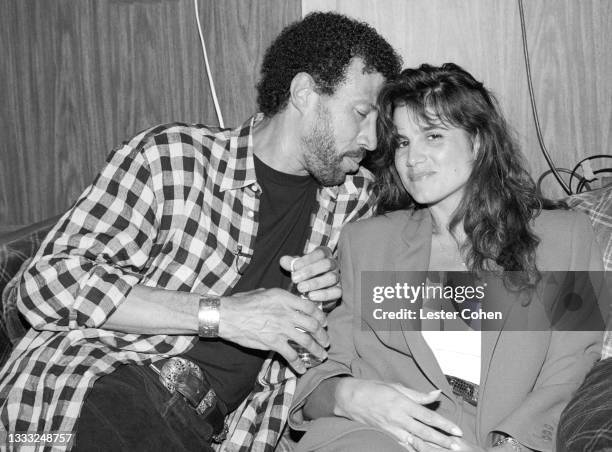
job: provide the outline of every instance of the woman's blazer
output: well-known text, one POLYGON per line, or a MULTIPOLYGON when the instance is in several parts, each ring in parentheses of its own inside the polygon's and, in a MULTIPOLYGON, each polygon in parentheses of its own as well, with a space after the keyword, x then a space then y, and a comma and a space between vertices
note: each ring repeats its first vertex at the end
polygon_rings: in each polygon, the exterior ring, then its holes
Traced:
MULTIPOLYGON (((421 334, 406 323, 402 331, 379 331, 361 323, 361 277, 363 271, 411 271, 428 269, 432 234, 432 220, 427 209, 413 211, 399 211, 344 226, 339 248, 343 299, 339 306, 328 316, 331 347, 328 361, 310 370, 299 380, 290 414, 289 424, 296 430, 316 429, 316 435, 308 435, 315 441, 306 448, 315 449, 350 431, 369 427, 337 417, 308 421, 303 419, 301 410, 307 397, 322 380, 340 375, 398 383, 422 392, 439 389, 443 392, 437 412, 460 425, 466 438, 485 447, 491 444, 492 432, 499 431, 512 436, 528 447, 537 450, 552 450, 560 413, 600 353, 602 333, 598 331, 506 331, 482 331, 481 370, 480 390, 475 429, 463 419, 464 401, 456 397, 421 334)), ((534 231, 540 240, 537 252, 537 265, 540 270, 603 270, 602 261, 589 220, 585 215, 569 211, 542 211, 534 223, 534 231)), ((515 300, 505 314, 509 322, 523 322, 538 308, 533 304, 525 306, 515 300)))

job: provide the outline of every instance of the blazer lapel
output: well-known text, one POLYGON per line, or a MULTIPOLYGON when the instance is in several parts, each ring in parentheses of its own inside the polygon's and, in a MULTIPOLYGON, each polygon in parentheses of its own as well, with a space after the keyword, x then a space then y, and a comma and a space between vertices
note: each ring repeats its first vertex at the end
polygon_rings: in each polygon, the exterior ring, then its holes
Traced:
MULTIPOLYGON (((420 209, 412 212, 402 232, 401 239, 393 260, 398 278, 397 282, 410 284, 417 286, 425 282, 426 270, 429 266, 429 260, 431 247, 432 221, 428 209, 420 209)), ((442 390, 444 394, 452 400, 453 398, 452 390, 441 370, 436 359, 421 333, 421 322, 418 317, 418 313, 422 305, 422 298, 409 307, 417 313, 417 319, 402 319, 400 322, 402 333, 392 333, 389 338, 391 343, 398 349, 407 349, 428 380, 437 388, 442 390)))
POLYGON ((501 332, 505 329, 513 307, 521 303, 520 297, 516 294, 508 291, 505 287, 501 277, 490 274, 486 279, 486 295, 483 301, 487 313, 501 313, 501 320, 483 320, 481 323, 482 339, 481 356, 481 387, 487 386, 486 384, 494 351, 500 339, 501 332))

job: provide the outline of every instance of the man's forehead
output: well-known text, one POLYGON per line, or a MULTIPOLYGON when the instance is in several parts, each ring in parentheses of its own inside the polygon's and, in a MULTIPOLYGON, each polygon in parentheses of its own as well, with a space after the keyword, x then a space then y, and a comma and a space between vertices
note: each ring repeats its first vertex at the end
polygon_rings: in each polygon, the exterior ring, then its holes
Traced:
POLYGON ((385 80, 383 75, 378 72, 373 72, 366 70, 364 62, 357 57, 352 60, 347 69, 345 80, 339 84, 336 90, 336 94, 343 96, 349 96, 357 101, 365 102, 374 105, 379 91, 385 80))

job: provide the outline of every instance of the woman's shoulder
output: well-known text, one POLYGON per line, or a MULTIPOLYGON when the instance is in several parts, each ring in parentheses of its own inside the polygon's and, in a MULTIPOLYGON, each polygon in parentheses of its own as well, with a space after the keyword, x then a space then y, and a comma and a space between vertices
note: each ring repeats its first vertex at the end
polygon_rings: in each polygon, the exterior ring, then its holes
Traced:
POLYGON ((539 236, 565 237, 591 230, 592 228, 590 221, 587 215, 581 212, 570 210, 557 209, 555 210, 542 210, 534 220, 534 232, 539 236))
POLYGON ((382 236, 389 236, 389 234, 395 234, 399 233, 405 228, 408 223, 415 221, 421 222, 423 215, 423 210, 400 210, 374 216, 348 224, 343 227, 342 234, 354 237, 365 237, 373 235, 382 236))
POLYGON ((540 241, 537 254, 538 267, 545 270, 561 270, 572 267, 587 265, 594 240, 594 233, 588 216, 582 213, 569 210, 544 210, 535 218, 533 230, 540 241))
POLYGON ((423 238, 431 228, 427 221, 423 221, 424 216, 422 211, 408 210, 401 210, 387 213, 345 225, 342 229, 339 244, 340 253, 350 253, 351 260, 355 262, 356 267, 380 270, 392 268, 396 262, 401 261, 407 249, 423 243, 423 238), (407 242, 410 246, 406 247, 407 242))

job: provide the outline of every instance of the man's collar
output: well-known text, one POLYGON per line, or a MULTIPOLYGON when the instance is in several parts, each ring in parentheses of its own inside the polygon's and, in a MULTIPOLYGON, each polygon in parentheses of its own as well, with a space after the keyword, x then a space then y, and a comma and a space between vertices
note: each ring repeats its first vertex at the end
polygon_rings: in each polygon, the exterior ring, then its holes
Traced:
POLYGON ((368 170, 362 166, 360 166, 358 171, 354 174, 346 176, 344 183, 338 186, 323 187, 322 192, 332 199, 336 199, 340 195, 345 195, 350 198, 359 196, 360 192, 366 187, 372 184, 374 180, 373 174, 368 170))
MULTIPOLYGON (((225 177, 221 182, 220 187, 221 191, 243 188, 257 183, 254 161, 252 133, 255 125, 265 118, 263 113, 257 113, 240 126, 230 131, 221 132, 225 141, 225 145, 229 152, 228 167, 225 173, 229 175, 233 172, 233 177, 225 177), (229 132, 229 141, 226 140, 229 132)), ((321 191, 324 196, 335 199, 340 195, 357 196, 367 183, 373 181, 373 175, 366 169, 361 166, 355 175, 347 175, 344 183, 339 186, 322 187, 321 191)))
MULTIPOLYGON (((226 177, 221 181, 220 188, 221 191, 243 188, 252 185, 256 183, 256 177, 253 153, 253 142, 252 135, 253 127, 265 117, 262 113, 257 113, 243 124, 229 132, 229 139, 225 145, 229 153, 228 164, 226 175, 231 175, 234 177, 226 177)), ((227 134, 224 138, 227 140, 227 134)))

